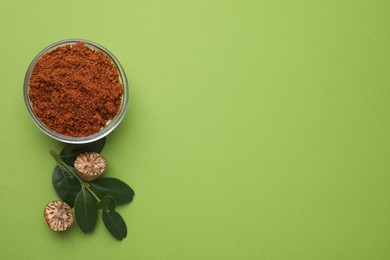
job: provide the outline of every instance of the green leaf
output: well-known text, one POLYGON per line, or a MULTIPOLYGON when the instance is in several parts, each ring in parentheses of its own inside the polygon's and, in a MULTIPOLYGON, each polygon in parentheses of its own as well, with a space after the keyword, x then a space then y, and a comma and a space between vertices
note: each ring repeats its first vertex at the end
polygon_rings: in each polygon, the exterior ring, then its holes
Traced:
POLYGON ((89 192, 84 188, 82 188, 76 198, 74 207, 75 213, 75 218, 77 223, 81 230, 85 233, 91 232, 94 228, 97 220, 97 211, 98 213, 97 205, 95 200, 89 192))
POLYGON ((73 176, 71 172, 68 171, 65 167, 61 165, 57 165, 54 169, 52 176, 52 182, 55 190, 61 199, 65 202, 71 207, 75 206, 74 205, 75 199, 78 193, 80 192, 81 186, 77 179, 73 176))
POLYGON ((109 211, 115 210, 116 205, 114 197, 107 195, 101 199, 101 201, 98 206, 99 209, 106 209, 111 210, 109 211))
POLYGON ((103 210, 102 217, 104 223, 109 232, 117 239, 120 240, 124 239, 127 235, 127 228, 125 223, 123 219, 120 215, 120 214, 115 211, 113 211, 103 210))
POLYGON ((85 144, 67 144, 62 150, 60 154, 60 156, 65 163, 69 165, 73 166, 76 157, 80 154, 86 152, 95 152, 100 153, 104 147, 106 142, 106 138, 105 137, 103 138, 98 140, 94 142, 85 144))
POLYGON ((97 195, 100 198, 110 195, 115 198, 116 205, 120 205, 124 204, 129 203, 133 200, 134 195, 134 191, 125 183, 117 179, 113 178, 103 177, 89 183, 91 188, 97 195))

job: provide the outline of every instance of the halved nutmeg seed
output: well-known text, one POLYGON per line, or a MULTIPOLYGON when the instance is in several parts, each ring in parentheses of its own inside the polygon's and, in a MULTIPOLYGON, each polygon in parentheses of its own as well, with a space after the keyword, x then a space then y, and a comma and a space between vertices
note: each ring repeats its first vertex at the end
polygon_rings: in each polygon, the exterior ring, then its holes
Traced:
POLYGON ((92 181, 102 176, 106 167, 106 163, 103 157, 101 157, 98 153, 94 152, 86 152, 77 156, 74 163, 74 166, 80 178, 86 181, 92 181))
POLYGON ((71 208, 68 204, 62 201, 53 201, 49 203, 45 206, 44 212, 44 216, 49 227, 51 229, 54 231, 64 231, 66 230, 72 225, 73 221, 73 216, 71 208))

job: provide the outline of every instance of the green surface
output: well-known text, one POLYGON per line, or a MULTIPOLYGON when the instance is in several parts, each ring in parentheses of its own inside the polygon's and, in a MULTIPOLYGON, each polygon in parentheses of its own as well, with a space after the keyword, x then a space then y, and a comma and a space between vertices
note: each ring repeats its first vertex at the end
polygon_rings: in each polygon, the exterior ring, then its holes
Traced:
POLYGON ((352 1, 337 0, 327 1, 193 0, 127 1, 0 1, 0 29, 1 127, 1 177, 0 259, 138 259, 337 259, 366 260, 390 259, 390 118, 390 1, 352 1), (37 53, 49 44, 67 38, 84 38, 102 44, 116 55, 127 72, 131 89, 131 98, 127 115, 122 123, 109 137, 103 154, 108 162, 107 176, 120 178, 134 188, 137 196, 130 206, 117 207, 128 226, 128 237, 120 243, 109 235, 100 219, 93 233, 86 236, 74 225, 69 232, 59 234, 48 230, 43 217, 43 210, 47 202, 58 198, 51 184, 51 173, 55 164, 48 151, 52 149, 59 151, 62 145, 46 136, 33 124, 23 103, 22 86, 27 67, 37 53))

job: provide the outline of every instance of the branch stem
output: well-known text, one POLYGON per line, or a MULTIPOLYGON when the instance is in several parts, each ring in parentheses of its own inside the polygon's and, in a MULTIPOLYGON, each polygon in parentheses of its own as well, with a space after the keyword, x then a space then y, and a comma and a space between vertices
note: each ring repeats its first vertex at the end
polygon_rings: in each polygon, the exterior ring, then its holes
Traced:
POLYGON ((59 165, 60 164, 66 168, 79 182, 81 186, 87 190, 94 198, 97 202, 98 204, 101 201, 98 196, 94 193, 90 187, 89 183, 86 182, 82 180, 72 168, 64 162, 58 154, 53 151, 50 151, 50 153, 56 161, 59 165))

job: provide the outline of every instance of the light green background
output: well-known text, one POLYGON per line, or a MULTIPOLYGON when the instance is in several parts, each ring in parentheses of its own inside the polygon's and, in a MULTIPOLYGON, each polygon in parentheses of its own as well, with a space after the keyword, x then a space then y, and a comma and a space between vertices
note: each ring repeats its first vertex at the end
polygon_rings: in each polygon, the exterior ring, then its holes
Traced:
POLYGON ((1 168, 0 259, 161 259, 368 259, 390 259, 390 118, 390 2, 386 0, 348 1, 207 0, 67 1, 4 1, 0 1, 0 54, 1 168), (85 235, 75 226, 68 232, 60 234, 49 231, 43 218, 43 209, 47 202, 58 198, 51 185, 51 173, 55 164, 48 152, 51 148, 60 151, 62 145, 41 133, 31 120, 23 103, 22 88, 25 71, 36 54, 50 43, 67 38, 85 38, 101 44, 114 53, 125 68, 131 89, 131 98, 127 115, 121 125, 110 135, 103 154, 108 162, 107 176, 116 177, 129 183, 136 191, 134 203, 119 209, 128 224, 128 237, 121 243, 111 238, 100 220, 93 234, 85 235))

